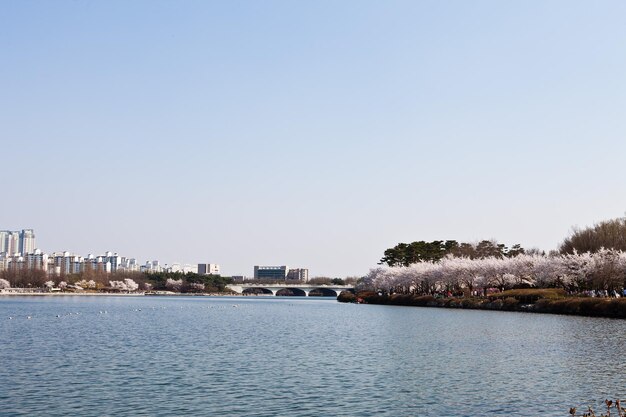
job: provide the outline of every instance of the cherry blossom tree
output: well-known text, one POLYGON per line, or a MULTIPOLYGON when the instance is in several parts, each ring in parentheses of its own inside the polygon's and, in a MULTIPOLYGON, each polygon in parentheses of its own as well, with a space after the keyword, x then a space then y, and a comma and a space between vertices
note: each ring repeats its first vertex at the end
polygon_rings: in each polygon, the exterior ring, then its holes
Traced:
POLYGON ((611 249, 606 249, 602 248, 592 255, 593 263, 591 278, 593 287, 600 290, 610 291, 623 286, 626 272, 626 266, 623 261, 623 257, 619 255, 621 252, 611 249))
POLYGON ((74 285, 76 285, 84 289, 95 289, 96 287, 96 283, 94 280, 90 280, 88 281, 84 279, 80 281, 79 281, 74 285))
POLYGON ((592 288, 592 286, 589 278, 592 274, 594 266, 593 258, 592 254, 588 252, 580 254, 575 253, 562 256, 561 259, 564 271, 564 277, 569 284, 569 285, 578 290, 588 290, 592 288))
POLYGON ((513 285, 513 281, 514 275, 510 274, 506 267, 506 261, 499 258, 486 258, 482 260, 484 274, 490 287, 495 287, 502 291, 513 285))
POLYGON ((622 290, 626 284, 626 253, 611 249, 601 249, 594 253, 551 254, 547 256, 543 253, 535 252, 514 257, 490 257, 475 259, 456 257, 449 255, 438 261, 417 262, 408 266, 399 266, 371 269, 360 285, 387 294, 434 294, 438 292, 458 292, 464 288, 473 294, 477 293, 476 289, 495 287, 502 290, 524 286, 544 288, 555 287, 581 291, 592 289, 609 292, 622 290))
POLYGON ((448 256, 441 261, 445 278, 444 279, 446 286, 455 289, 453 290, 467 289, 470 294, 473 293, 474 289, 480 286, 483 280, 483 270, 480 268, 481 264, 480 259, 474 260, 464 257, 456 257, 448 256))
POLYGON ((541 256, 533 256, 532 275, 534 279, 534 284, 538 287, 542 288, 549 287, 559 287, 557 286, 569 287, 569 282, 564 257, 558 256, 551 257, 541 256))
POLYGON ((189 284, 189 289, 193 291, 204 291, 205 289, 205 285, 201 283, 193 283, 189 284))
POLYGON ((113 280, 115 281, 109 281, 109 285, 111 288, 123 291, 126 291, 127 289, 125 283, 122 281, 117 281, 113 280))
POLYGON ((136 291, 139 287, 139 285, 133 280, 129 278, 127 278, 123 280, 126 286, 128 292, 129 291, 136 291))
POLYGON ((183 283, 182 279, 176 280, 169 278, 167 278, 165 286, 170 290, 175 291, 179 291, 182 287, 183 283))
POLYGON ((118 290, 131 292, 137 290, 139 286, 134 280, 127 278, 122 281, 109 281, 109 285, 113 288, 118 290))

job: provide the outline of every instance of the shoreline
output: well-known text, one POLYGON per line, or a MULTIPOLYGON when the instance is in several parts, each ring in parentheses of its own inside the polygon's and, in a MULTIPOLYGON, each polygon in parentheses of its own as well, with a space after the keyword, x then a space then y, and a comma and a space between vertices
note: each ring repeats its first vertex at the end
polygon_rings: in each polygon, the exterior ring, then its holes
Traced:
MULTIPOLYGON (((254 294, 220 293, 183 293, 161 294, 131 293, 77 293, 67 292, 63 293, 59 292, 48 293, 44 292, 16 292, 4 293, 0 292, 0 300, 3 296, 12 297, 17 297, 21 296, 28 297, 34 296, 49 297, 59 297, 68 296, 72 297, 77 296, 97 297, 101 296, 104 297, 108 296, 117 297, 121 296, 128 297, 179 297, 183 296, 188 297, 229 297, 248 298, 252 297, 267 298, 284 298, 281 296, 277 296, 270 294, 254 294)), ((326 299, 335 298, 337 297, 325 296, 309 296, 305 297, 299 297, 305 299, 313 298, 326 299)))
POLYGON ((21 296, 37 296, 48 297, 77 296, 89 296, 87 297, 96 296, 120 296, 129 297, 127 296, 136 297, 142 296, 153 297, 161 297, 184 296, 209 297, 223 297, 227 296, 238 297, 248 297, 247 295, 235 294, 221 294, 217 293, 195 294, 180 293, 168 294, 158 294, 132 293, 72 293, 68 292, 64 293, 58 292, 51 293, 35 292, 24 292, 16 293, 18 292, 4 293, 0 292, 0 297, 6 296, 10 297, 21 296))
POLYGON ((540 298, 530 303, 521 301, 513 297, 502 298, 456 298, 452 297, 444 298, 436 298, 432 296, 423 296, 396 294, 390 296, 371 293, 361 293, 356 295, 339 295, 338 302, 353 303, 360 299, 362 304, 383 305, 456 309, 517 312, 543 314, 552 314, 602 318, 626 319, 626 298, 565 297, 552 299, 540 298))

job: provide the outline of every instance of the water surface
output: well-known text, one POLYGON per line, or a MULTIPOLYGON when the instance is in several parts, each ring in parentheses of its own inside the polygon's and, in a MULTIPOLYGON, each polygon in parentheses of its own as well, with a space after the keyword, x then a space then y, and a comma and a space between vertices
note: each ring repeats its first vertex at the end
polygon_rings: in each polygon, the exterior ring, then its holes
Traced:
POLYGON ((318 416, 566 416, 569 405, 594 404, 626 393, 626 362, 621 340, 626 331, 626 321, 553 315, 346 304, 327 299, 272 297, 217 298, 203 297, 0 297, 0 415, 5 416, 79 415, 84 416, 318 416))

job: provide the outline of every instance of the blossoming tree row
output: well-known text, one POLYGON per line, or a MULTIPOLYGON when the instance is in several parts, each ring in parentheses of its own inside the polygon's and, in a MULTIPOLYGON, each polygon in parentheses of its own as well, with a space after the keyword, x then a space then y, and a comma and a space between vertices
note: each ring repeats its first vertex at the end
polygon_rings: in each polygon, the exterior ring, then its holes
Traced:
POLYGON ((549 288, 558 287, 571 291, 580 291, 595 290, 608 291, 619 290, 625 287, 626 271, 626 252, 609 249, 602 249, 594 253, 578 253, 548 256, 521 254, 512 258, 489 257, 481 259, 447 256, 437 262, 418 262, 408 266, 382 267, 371 269, 363 281, 364 286, 387 293, 420 294, 433 294, 437 292, 453 292, 468 291, 472 293, 485 292, 487 288, 507 289, 525 287, 549 288))

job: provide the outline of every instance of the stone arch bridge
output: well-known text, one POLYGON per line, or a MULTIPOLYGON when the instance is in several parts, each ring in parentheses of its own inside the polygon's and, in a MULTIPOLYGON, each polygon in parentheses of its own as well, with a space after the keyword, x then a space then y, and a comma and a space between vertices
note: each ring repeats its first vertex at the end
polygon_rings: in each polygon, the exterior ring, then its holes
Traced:
POLYGON ((295 296, 309 296, 310 291, 318 290, 325 296, 337 296, 343 291, 354 291, 354 285, 317 285, 304 283, 298 284, 264 284, 249 282, 251 283, 232 284, 227 286, 233 291, 242 294, 256 290, 261 290, 264 294, 276 296, 284 290, 290 290, 295 296))

